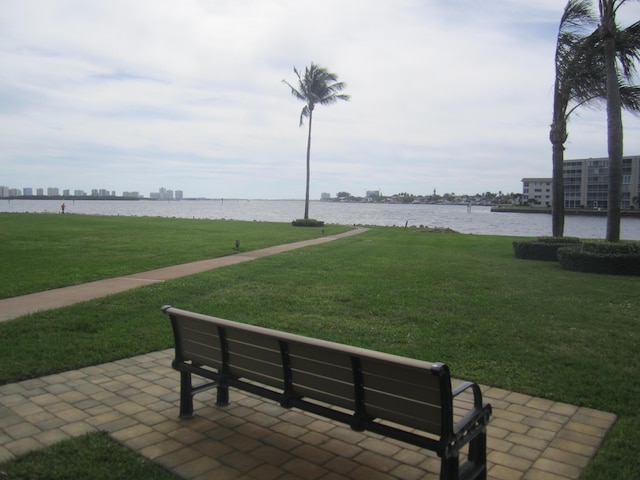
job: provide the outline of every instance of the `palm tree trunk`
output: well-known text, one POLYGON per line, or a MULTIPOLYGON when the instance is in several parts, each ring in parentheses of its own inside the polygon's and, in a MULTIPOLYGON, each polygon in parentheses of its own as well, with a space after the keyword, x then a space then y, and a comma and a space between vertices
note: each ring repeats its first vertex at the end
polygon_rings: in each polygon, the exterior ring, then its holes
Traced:
POLYGON ((555 237, 562 237, 564 233, 565 210, 564 199, 564 179, 563 175, 564 151, 564 143, 566 139, 566 121, 563 119, 554 122, 551 128, 550 138, 552 145, 552 235, 555 237))
POLYGON ((310 158, 311 140, 312 118, 312 109, 309 113, 308 130, 308 136, 306 158, 306 183, 305 204, 304 219, 309 219, 309 209, 310 187, 310 158))
POLYGON ((615 18, 611 8, 609 18, 603 18, 601 26, 604 30, 604 47, 607 76, 606 88, 607 98, 607 124, 609 167, 606 241, 618 242, 620 237, 622 175, 623 135, 620 92, 616 65, 615 24, 615 18))
POLYGON ((564 233, 565 210, 564 199, 564 181, 563 176, 564 146, 561 144, 554 144, 552 156, 553 169, 552 190, 552 235, 555 237, 562 237, 564 233))

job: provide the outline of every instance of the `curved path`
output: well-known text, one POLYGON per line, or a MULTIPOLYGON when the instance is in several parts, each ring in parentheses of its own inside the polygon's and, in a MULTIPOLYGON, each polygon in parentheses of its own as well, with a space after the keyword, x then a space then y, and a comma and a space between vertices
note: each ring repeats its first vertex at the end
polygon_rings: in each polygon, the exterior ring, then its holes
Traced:
POLYGON ((63 307, 84 301, 90 300, 121 292, 153 283, 186 276, 218 268, 245 262, 259 258, 312 245, 324 243, 362 233, 369 229, 363 228, 356 228, 347 232, 288 244, 278 245, 257 250, 167 267, 139 273, 56 289, 0 300, 0 321, 11 319, 34 312, 63 307))

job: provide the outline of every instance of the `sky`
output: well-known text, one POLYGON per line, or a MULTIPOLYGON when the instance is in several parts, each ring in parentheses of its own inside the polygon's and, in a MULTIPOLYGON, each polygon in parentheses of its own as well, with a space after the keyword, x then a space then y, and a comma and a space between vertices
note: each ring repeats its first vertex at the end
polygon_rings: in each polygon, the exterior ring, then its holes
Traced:
MULTIPOLYGON (((551 147, 548 137, 551 122, 555 40, 565 0, 238 0, 0 0, 0 185, 16 188, 104 189, 118 193, 135 190, 146 197, 160 189, 183 190, 185 197, 287 199, 304 199, 307 128, 298 126, 303 103, 295 99, 283 79, 295 84, 294 66, 301 69, 313 62, 337 74, 352 99, 314 110, 311 155, 311 199, 319 199, 322 192, 364 195, 366 190, 380 190, 383 195, 447 193, 522 192, 522 177, 551 177, 551 147)), ((603 108, 579 110, 570 120, 565 159, 607 157, 606 114, 603 108)), ((640 155, 640 117, 624 113, 625 155, 640 155)), ((624 26, 640 19, 640 2, 629 2, 619 11, 618 20, 624 26)))

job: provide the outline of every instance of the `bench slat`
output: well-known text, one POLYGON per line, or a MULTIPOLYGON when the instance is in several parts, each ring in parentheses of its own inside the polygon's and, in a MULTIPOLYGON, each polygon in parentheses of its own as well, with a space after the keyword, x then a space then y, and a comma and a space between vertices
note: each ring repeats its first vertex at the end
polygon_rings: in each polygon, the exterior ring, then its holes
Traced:
POLYGON ((302 371, 293 369, 293 391, 295 395, 299 395, 328 402, 327 398, 331 399, 330 403, 353 410, 355 407, 353 384, 337 381, 329 377, 321 377, 302 371))
POLYGON ((245 344, 263 348, 263 349, 275 351, 279 352, 279 346, 277 337, 274 335, 267 335, 260 333, 245 330, 238 328, 226 328, 227 341, 237 344, 245 344))
POLYGON ((387 361, 362 357, 361 364, 364 372, 384 378, 391 379, 395 379, 409 383, 417 383, 438 390, 440 385, 440 380, 438 375, 431 370, 411 365, 404 365, 387 361))
POLYGON ((220 362, 221 354, 220 349, 216 347, 189 340, 183 339, 182 346, 181 344, 183 359, 187 361, 189 360, 217 369, 221 368, 221 360, 220 362))
POLYGON ((328 365, 332 365, 350 369, 351 361, 350 363, 351 354, 348 352, 344 352, 326 347, 311 345, 304 343, 292 341, 288 341, 289 352, 292 357, 312 359, 315 362, 320 362, 328 365))
POLYGON ((196 328, 187 327, 183 327, 180 331, 180 335, 182 339, 192 340, 199 343, 219 346, 220 342, 217 334, 199 332, 196 328))
POLYGON ((374 376, 365 372, 364 377, 364 388, 367 390, 387 392, 390 395, 396 395, 408 398, 412 398, 422 403, 429 404, 441 408, 441 404, 440 392, 429 387, 415 383, 411 383, 403 381, 398 381, 394 379, 387 379, 374 376))
POLYGON ((178 324, 177 322, 179 341, 179 350, 185 360, 189 360, 215 368, 220 368, 221 361, 220 344, 217 327, 213 323, 180 315, 178 324))
POLYGON ((181 315, 177 315, 177 319, 179 320, 179 325, 181 329, 185 329, 195 331, 202 335, 211 335, 218 336, 218 328, 216 324, 212 322, 205 319, 198 319, 186 316, 181 315))
POLYGON ((374 364, 362 360, 363 374, 363 381, 365 388, 370 389, 389 392, 391 394, 396 394, 410 398, 414 398, 426 403, 439 406, 441 402, 440 389, 440 378, 428 371, 406 368, 398 368, 395 375, 391 375, 391 369, 386 365, 381 365, 378 361, 374 364), (384 369, 388 370, 389 376, 381 376, 380 374, 384 369))
POLYGON ((229 367, 231 375, 245 378, 250 380, 259 381, 268 385, 274 387, 284 390, 284 383, 282 370, 282 366, 278 364, 273 364, 265 362, 256 362, 255 359, 232 353, 230 356, 230 362, 229 367))
POLYGON ((390 395, 384 392, 365 389, 365 400, 367 413, 375 417, 382 418, 400 424, 414 428, 418 428, 430 433, 437 435, 441 434, 441 418, 442 412, 440 407, 417 401, 413 399, 390 395))
POLYGON ((319 377, 327 377, 342 382, 349 383, 353 383, 353 373, 350 362, 350 357, 337 353, 333 353, 333 363, 328 363, 316 358, 302 357, 295 354, 290 354, 290 359, 293 370, 304 371, 319 377))
POLYGON ((284 390, 282 358, 278 341, 275 337, 269 336, 234 328, 225 328, 229 354, 229 370, 232 375, 260 382, 279 389, 284 390))
POLYGON ((288 346, 292 371, 293 390, 294 394, 315 399, 349 409, 355 409, 354 378, 352 367, 351 355, 346 353, 317 346, 311 346, 296 342, 289 342, 288 346))
POLYGON ((283 393, 284 384, 281 378, 274 377, 265 373, 252 370, 248 370, 241 367, 234 367, 232 371, 232 375, 242 379, 243 380, 251 382, 257 382, 269 387, 276 389, 279 393, 283 393))
POLYGON ((276 348, 276 349, 269 349, 254 345, 238 342, 233 339, 228 337, 229 355, 237 355, 254 359, 255 363, 264 362, 272 364, 277 364, 281 366, 282 362, 281 352, 277 348, 278 346, 277 342, 273 342, 276 348))

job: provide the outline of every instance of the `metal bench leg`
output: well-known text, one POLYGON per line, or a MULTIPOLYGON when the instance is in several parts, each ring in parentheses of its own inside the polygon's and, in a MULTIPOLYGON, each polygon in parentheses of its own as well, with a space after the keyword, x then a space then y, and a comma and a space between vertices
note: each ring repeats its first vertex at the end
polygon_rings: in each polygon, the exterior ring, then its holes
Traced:
POLYGON ((179 417, 182 419, 189 419, 193 417, 193 394, 191 373, 187 372, 181 371, 180 400, 180 413, 179 417))
POLYGON ((486 436, 486 429, 482 429, 479 435, 469 443, 469 455, 468 461, 473 464, 476 469, 480 468, 481 469, 478 475, 473 480, 486 480, 487 473, 486 468, 486 447, 487 443, 486 436))
POLYGON ((454 453, 450 453, 442 458, 441 465, 440 480, 459 480, 459 456, 458 451, 454 453))
POLYGON ((229 404, 229 391, 228 386, 220 384, 218 384, 217 387, 217 391, 216 406, 225 406, 229 404))

